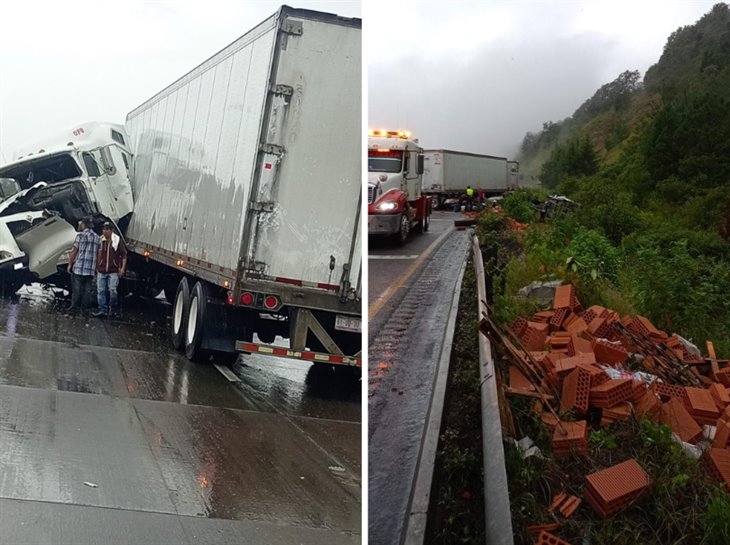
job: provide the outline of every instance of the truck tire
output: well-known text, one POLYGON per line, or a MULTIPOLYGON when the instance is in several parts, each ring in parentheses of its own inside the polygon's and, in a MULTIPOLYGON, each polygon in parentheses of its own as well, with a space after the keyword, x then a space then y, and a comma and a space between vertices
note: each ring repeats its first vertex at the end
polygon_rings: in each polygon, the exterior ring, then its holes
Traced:
POLYGON ((179 283, 174 297, 172 301, 173 307, 172 312, 171 335, 171 339, 173 346, 176 350, 182 350, 184 347, 184 339, 190 300, 190 291, 187 278, 183 277, 179 283))
POLYGON ((184 343, 185 353, 188 359, 192 361, 204 361, 206 353, 201 349, 205 328, 207 309, 207 290, 204 283, 197 281, 190 295, 190 300, 185 329, 184 343))
POLYGON ((406 211, 404 211, 401 217, 400 222, 399 229, 395 236, 395 241, 398 246, 403 246, 406 242, 408 238, 410 231, 410 221, 406 211))

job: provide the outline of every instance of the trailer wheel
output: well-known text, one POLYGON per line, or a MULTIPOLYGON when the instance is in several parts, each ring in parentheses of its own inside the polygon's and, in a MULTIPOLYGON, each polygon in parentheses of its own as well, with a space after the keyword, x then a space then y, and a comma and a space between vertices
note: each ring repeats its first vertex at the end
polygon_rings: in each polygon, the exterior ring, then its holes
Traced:
POLYGON ((182 350, 184 347, 184 336, 189 308, 190 298, 190 290, 187 278, 183 277, 179 283, 174 297, 172 301, 173 305, 171 331, 171 338, 173 346, 176 350, 182 350))
POLYGON ((206 319, 207 309, 207 291, 204 284, 197 281, 190 295, 190 301, 186 324, 184 340, 185 350, 187 358, 193 361, 199 361, 204 359, 204 351, 201 349, 206 319))
POLYGON ((400 247, 406 243, 408 236, 410 232, 410 220, 406 211, 404 211, 400 220, 399 231, 395 234, 396 242, 400 247))

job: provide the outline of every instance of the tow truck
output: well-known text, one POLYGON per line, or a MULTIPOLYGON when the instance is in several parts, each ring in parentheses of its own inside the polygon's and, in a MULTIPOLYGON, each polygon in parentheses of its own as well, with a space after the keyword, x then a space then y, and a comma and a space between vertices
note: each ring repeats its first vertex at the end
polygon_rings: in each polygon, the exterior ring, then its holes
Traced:
POLYGON ((422 177, 424 170, 424 159, 423 150, 416 139, 411 138, 411 132, 404 130, 370 130, 368 134, 368 235, 393 237, 398 245, 404 245, 411 231, 422 232, 428 231, 432 206, 431 198, 422 193, 422 177))

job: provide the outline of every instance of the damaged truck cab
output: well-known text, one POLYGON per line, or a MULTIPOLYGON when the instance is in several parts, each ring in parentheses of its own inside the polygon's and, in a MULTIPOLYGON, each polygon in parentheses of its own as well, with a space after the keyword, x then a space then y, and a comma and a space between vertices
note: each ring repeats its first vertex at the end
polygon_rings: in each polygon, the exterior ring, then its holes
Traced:
POLYGON ((73 243, 78 221, 88 216, 111 221, 125 226, 133 209, 133 200, 130 179, 132 156, 123 126, 107 123, 89 122, 42 141, 26 145, 14 155, 13 161, 0 167, 0 279, 13 278, 13 285, 32 278, 45 278, 55 273, 73 243))

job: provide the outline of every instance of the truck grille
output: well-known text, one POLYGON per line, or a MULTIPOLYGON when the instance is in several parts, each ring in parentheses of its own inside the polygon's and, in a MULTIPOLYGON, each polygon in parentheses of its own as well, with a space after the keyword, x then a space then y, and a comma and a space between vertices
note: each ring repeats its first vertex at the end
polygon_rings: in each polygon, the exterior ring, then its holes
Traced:
POLYGON ((368 188, 368 204, 372 204, 374 199, 375 193, 375 187, 371 186, 369 187, 368 188))

